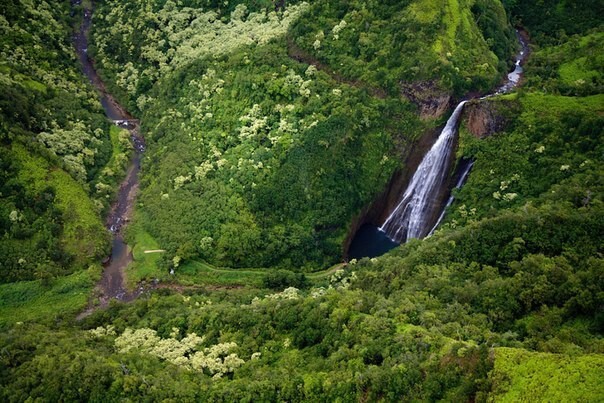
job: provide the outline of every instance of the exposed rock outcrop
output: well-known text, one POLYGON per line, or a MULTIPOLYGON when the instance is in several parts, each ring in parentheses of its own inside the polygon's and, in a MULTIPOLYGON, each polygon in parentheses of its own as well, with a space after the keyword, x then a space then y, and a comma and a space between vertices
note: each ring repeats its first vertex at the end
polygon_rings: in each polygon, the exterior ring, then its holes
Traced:
POLYGON ((421 120, 438 119, 449 110, 451 101, 451 96, 446 92, 438 88, 437 84, 432 81, 428 81, 411 84, 401 83, 401 93, 411 101, 418 106, 421 120))
POLYGON ((474 100, 467 103, 462 118, 462 122, 472 135, 478 138, 483 138, 500 131, 505 127, 507 120, 504 115, 500 112, 497 101, 486 100, 474 100))

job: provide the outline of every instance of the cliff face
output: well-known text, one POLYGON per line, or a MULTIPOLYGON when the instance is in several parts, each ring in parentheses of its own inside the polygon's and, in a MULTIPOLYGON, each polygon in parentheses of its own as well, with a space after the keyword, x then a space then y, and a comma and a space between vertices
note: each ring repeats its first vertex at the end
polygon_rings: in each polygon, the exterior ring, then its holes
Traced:
POLYGON ((497 102, 493 102, 488 100, 473 100, 466 105, 464 111, 462 119, 463 123, 472 135, 478 138, 482 138, 490 135, 503 129, 507 120, 499 110, 497 106, 497 102))
POLYGON ((360 214, 352 220, 348 233, 342 248, 344 260, 346 260, 349 247, 359 228, 364 224, 370 224, 378 226, 382 225, 390 213, 395 207, 424 156, 432 146, 438 137, 443 127, 441 126, 428 131, 422 135, 416 143, 403 152, 403 157, 405 161, 404 167, 398 170, 393 174, 387 187, 374 201, 363 209, 360 214))
MULTIPOLYGON (((407 186, 410 180, 424 156, 436 140, 442 129, 442 125, 425 133, 414 145, 404 152, 405 163, 403 168, 394 173, 386 189, 369 205, 364 208, 359 215, 352 220, 347 237, 343 245, 343 257, 347 258, 348 249, 356 233, 363 224, 382 225, 389 213, 393 210, 407 186)), ((500 100, 482 99, 484 100, 475 99, 466 104, 462 115, 461 122, 470 132, 475 137, 482 138, 503 130, 510 120, 508 114, 503 111, 510 110, 509 104, 503 109, 500 100)), ((403 87, 402 92, 419 107, 421 119, 436 119, 443 115, 449 108, 451 96, 440 93, 428 83, 412 86, 403 87)), ((458 178, 459 172, 453 172, 448 179, 443 191, 438 197, 438 203, 444 203, 451 188, 458 178)), ((457 149, 457 138, 453 147, 457 149)), ((447 164, 455 164, 452 160, 447 164)))
POLYGON ((420 118, 423 120, 434 119, 440 118, 449 108, 451 101, 451 95, 438 89, 436 82, 419 82, 412 84, 401 84, 401 93, 405 96, 412 102, 418 106, 420 118))

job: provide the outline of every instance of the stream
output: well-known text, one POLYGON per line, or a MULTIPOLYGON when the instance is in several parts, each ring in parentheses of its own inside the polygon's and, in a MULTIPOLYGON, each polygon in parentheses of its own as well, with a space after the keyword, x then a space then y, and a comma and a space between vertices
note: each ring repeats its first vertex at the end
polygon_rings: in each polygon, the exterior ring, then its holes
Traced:
MULTIPOLYGON (((350 258, 373 257, 382 254, 399 244, 413 238, 422 238, 433 233, 444 218, 446 210, 454 200, 448 185, 451 165, 458 125, 464 106, 468 100, 463 100, 456 107, 436 141, 423 158, 396 206, 379 228, 365 224, 355 235, 349 251, 350 258)), ((508 74, 504 84, 491 94, 481 97, 481 100, 497 95, 508 93, 518 86, 522 75, 522 65, 528 53, 528 44, 517 31, 521 50, 516 56, 514 70, 508 74)), ((458 168, 459 174, 455 187, 460 188, 465 182, 473 166, 473 161, 461 161, 458 168)))
MULTIPOLYGON (((112 298, 127 302, 137 297, 142 291, 127 292, 124 282, 124 270, 133 260, 132 254, 124 240, 122 230, 131 217, 139 185, 138 175, 142 153, 145 151, 145 142, 139 132, 139 121, 135 119, 108 93, 104 84, 98 75, 91 60, 88 55, 88 41, 87 36, 91 26, 93 9, 85 9, 83 21, 79 31, 74 38, 76 52, 81 64, 82 70, 99 94, 101 103, 107 117, 116 125, 129 131, 134 149, 134 153, 124 179, 120 185, 116 201, 112 206, 105 222, 106 227, 113 235, 111 255, 104 262, 104 268, 101 280, 98 284, 101 293, 100 298, 100 306, 106 306, 112 298)), ((72 6, 79 6, 80 0, 72 1, 72 6)))

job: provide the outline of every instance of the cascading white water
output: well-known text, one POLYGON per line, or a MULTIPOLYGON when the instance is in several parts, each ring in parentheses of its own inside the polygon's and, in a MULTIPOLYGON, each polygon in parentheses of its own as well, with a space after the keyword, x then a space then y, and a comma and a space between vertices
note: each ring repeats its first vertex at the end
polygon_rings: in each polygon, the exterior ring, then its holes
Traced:
POLYGON ((401 200, 394 210, 386 220, 380 229, 396 242, 402 242, 411 238, 420 238, 426 235, 429 229, 425 228, 431 223, 427 222, 433 214, 435 209, 434 190, 440 188, 447 173, 447 163, 452 149, 451 144, 455 136, 457 123, 466 101, 462 101, 455 109, 437 140, 421 162, 411 180, 401 200))
MULTIPOLYGON (((428 236, 432 235, 443 219, 445 215, 447 208, 453 204, 454 198, 453 194, 451 194, 448 199, 447 202, 435 224, 429 232, 428 236)), ((474 163, 475 162, 471 161, 465 167, 461 173, 459 178, 455 186, 458 189, 462 187, 465 182, 474 163)))
MULTIPOLYGON (((423 159, 412 178, 401 200, 379 230, 385 232, 388 237, 394 241, 400 243, 412 238, 420 238, 432 234, 445 215, 443 209, 435 224, 430 228, 431 220, 439 206, 439 201, 435 191, 441 187, 448 172, 447 167, 451 152, 451 145, 456 134, 456 129, 458 121, 466 101, 462 101, 458 104, 436 142, 423 159)), ((508 74, 506 82, 495 92, 479 99, 484 99, 509 92, 518 85, 523 71, 521 64, 525 57, 528 49, 527 45, 517 31, 517 36, 521 46, 521 50, 517 56, 514 70, 508 74)), ((469 172, 472 165, 471 163, 462 174, 457 187, 461 187, 469 172)), ((452 204, 454 198, 450 195, 445 208, 452 204)))

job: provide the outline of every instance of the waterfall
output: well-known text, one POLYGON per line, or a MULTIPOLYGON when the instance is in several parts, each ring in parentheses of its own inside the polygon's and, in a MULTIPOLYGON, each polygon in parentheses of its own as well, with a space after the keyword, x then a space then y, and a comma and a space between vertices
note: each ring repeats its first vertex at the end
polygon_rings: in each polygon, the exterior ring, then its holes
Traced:
MULTIPOLYGON (((452 187, 459 188, 463 186, 472 169, 473 160, 463 160, 458 163, 453 177, 449 177, 449 168, 454 157, 453 147, 456 136, 456 129, 466 101, 457 106, 433 146, 424 157, 403 194, 398 200, 395 208, 379 228, 365 220, 362 227, 356 231, 347 251, 347 256, 351 258, 373 257, 381 255, 401 243, 411 238, 421 238, 431 235, 446 216, 446 208, 452 205, 455 197, 449 191, 452 187), (453 184, 452 178, 456 178, 453 184)), ((485 99, 495 95, 508 93, 518 86, 522 77, 522 64, 529 52, 528 44, 517 31, 520 50, 517 55, 514 68, 507 76, 507 80, 494 92, 481 98, 485 99)))
MULTIPOLYGON (((446 204, 436 222, 428 234, 428 236, 432 235, 441 222, 444 218, 447 208, 453 204, 454 198, 453 194, 451 194, 448 199, 446 204)), ((459 178, 455 186, 458 189, 462 187, 466 180, 470 172, 470 171, 474 164, 474 161, 470 161, 463 169, 459 178)))
MULTIPOLYGON (((385 233, 391 240, 400 243, 412 238, 421 238, 432 234, 444 217, 446 207, 450 206, 453 201, 453 196, 449 197, 445 208, 440 213, 435 224, 430 227, 431 223, 439 208, 439 203, 437 190, 441 187, 448 172, 447 167, 451 152, 451 145, 456 134, 457 123, 466 101, 462 101, 458 104, 436 142, 423 159, 412 178, 401 200, 379 230, 385 233)), ((497 95, 508 93, 518 85, 523 72, 522 63, 528 53, 528 45, 516 30, 521 49, 516 58, 514 69, 507 76, 506 82, 495 92, 480 98, 481 100, 497 95)), ((462 173, 456 187, 461 187, 465 181, 473 164, 471 162, 462 173)))
POLYGON ((394 242, 403 242, 411 238, 420 238, 426 236, 430 228, 430 220, 438 207, 438 202, 434 200, 434 191, 440 188, 445 177, 448 173, 447 166, 451 151, 451 146, 456 133, 456 126, 466 101, 462 101, 458 104, 435 143, 422 160, 411 180, 400 202, 379 229, 388 235, 394 242))

